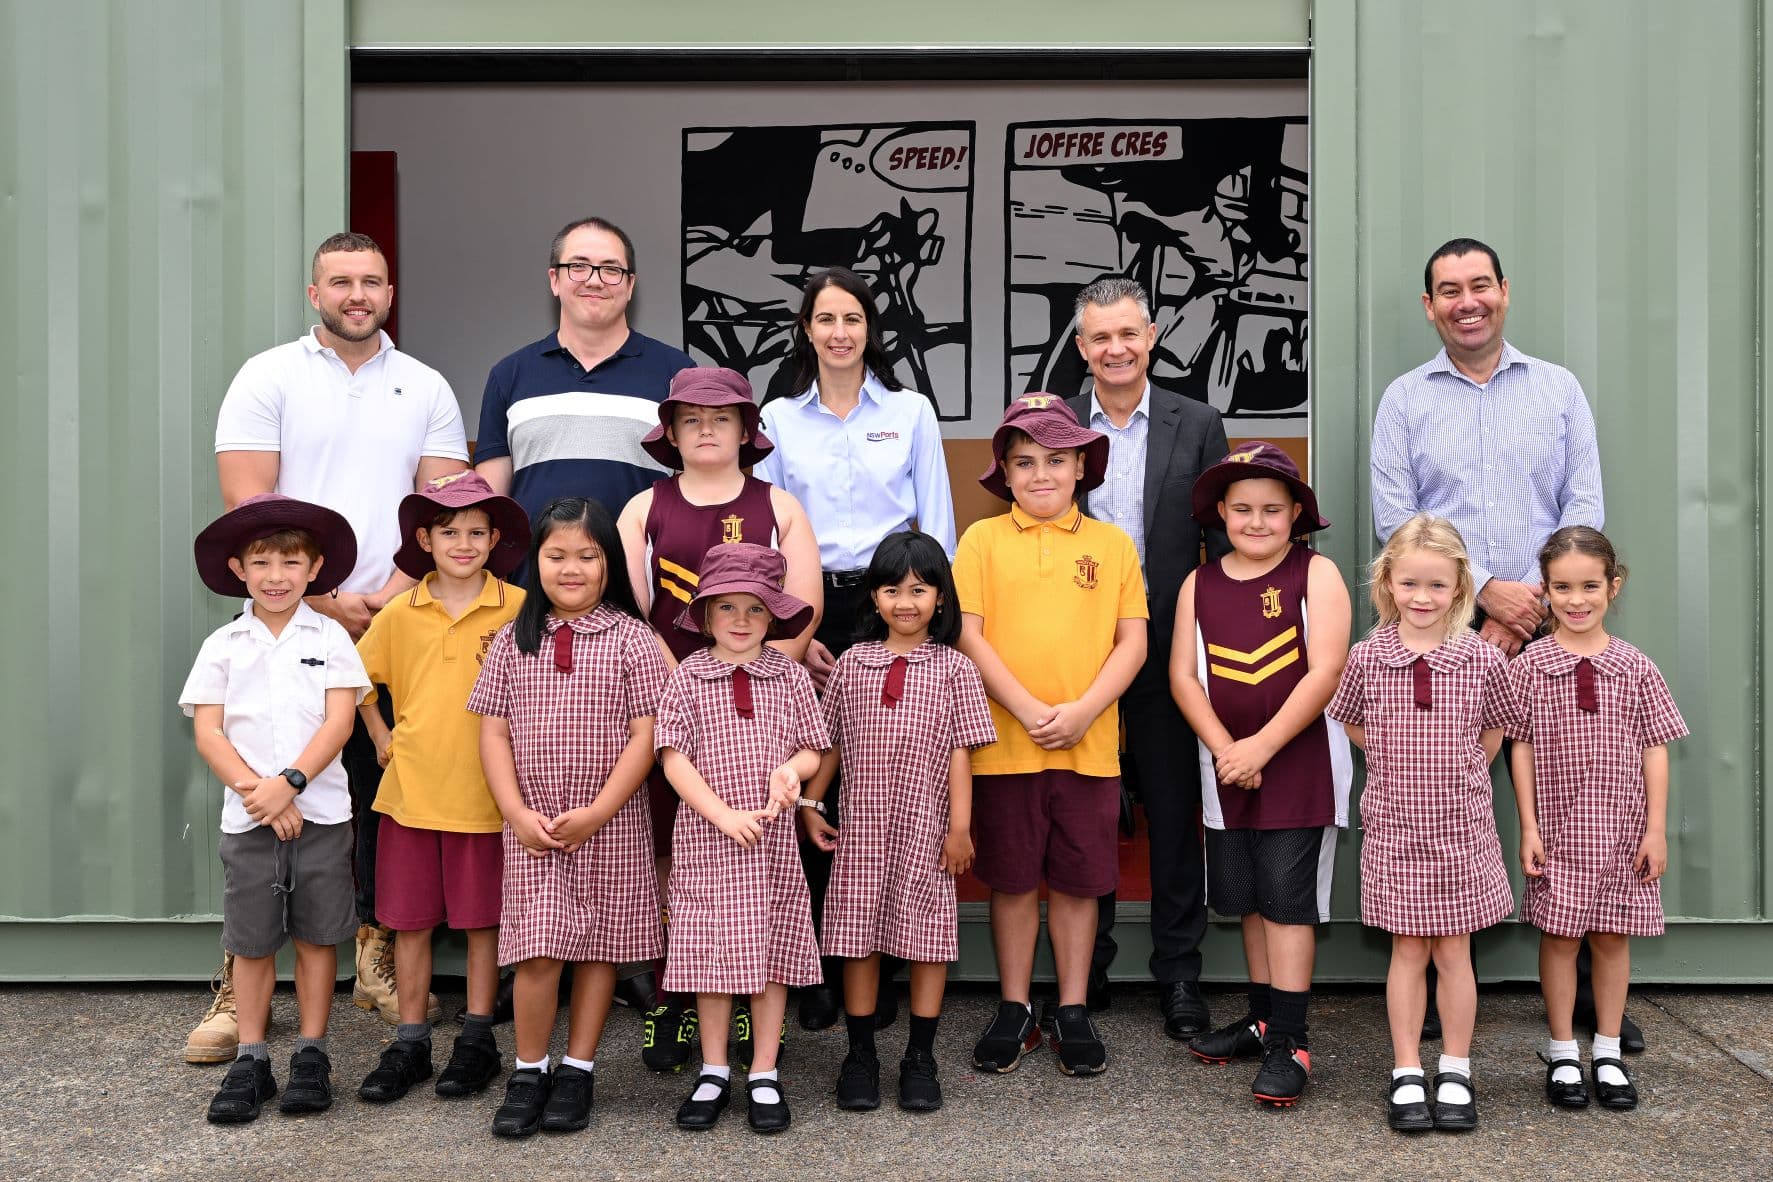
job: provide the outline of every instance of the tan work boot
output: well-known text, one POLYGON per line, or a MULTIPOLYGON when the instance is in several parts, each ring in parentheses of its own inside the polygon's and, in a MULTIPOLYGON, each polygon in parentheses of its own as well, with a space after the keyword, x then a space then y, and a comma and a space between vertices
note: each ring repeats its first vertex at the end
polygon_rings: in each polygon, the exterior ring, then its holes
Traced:
POLYGON ((184 1052, 184 1061, 194 1064, 206 1064, 230 1062, 235 1058, 238 1046, 238 1025, 232 975, 234 960, 233 953, 224 954, 222 967, 212 979, 211 986, 214 995, 211 1006, 202 1020, 190 1033, 184 1052))
MULTIPOLYGON (((392 1025, 400 1024, 395 965, 395 936, 390 929, 376 925, 364 924, 359 927, 356 937, 356 979, 353 989, 353 1001, 360 1009, 377 1013, 383 1020, 392 1025)), ((435 994, 427 994, 427 1020, 434 1024, 442 1018, 442 1007, 435 994)))

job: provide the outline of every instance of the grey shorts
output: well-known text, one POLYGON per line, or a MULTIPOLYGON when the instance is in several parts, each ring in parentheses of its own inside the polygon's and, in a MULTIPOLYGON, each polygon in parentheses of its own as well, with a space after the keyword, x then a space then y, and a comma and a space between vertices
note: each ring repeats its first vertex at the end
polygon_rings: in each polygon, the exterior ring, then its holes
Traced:
POLYGON ((1220 915, 1236 918, 1256 913, 1277 924, 1310 925, 1328 921, 1329 890, 1337 830, 1333 827, 1277 830, 1215 829, 1205 829, 1209 906, 1220 915))
POLYGON ((269 827, 260 826, 241 834, 222 833, 219 848, 224 874, 222 946, 239 957, 258 958, 275 954, 290 937, 312 945, 332 946, 354 936, 356 929, 351 853, 352 839, 350 822, 328 825, 305 823, 294 842, 280 842, 269 827))

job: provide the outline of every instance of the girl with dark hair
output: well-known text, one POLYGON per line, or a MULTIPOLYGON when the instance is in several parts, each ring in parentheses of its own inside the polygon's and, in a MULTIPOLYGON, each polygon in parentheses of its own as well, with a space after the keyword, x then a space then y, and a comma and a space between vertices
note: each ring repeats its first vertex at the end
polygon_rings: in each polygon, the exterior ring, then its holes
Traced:
MULTIPOLYGON (((947 556, 956 546, 954 510, 939 427, 930 398, 903 387, 894 375, 882 342, 876 300, 861 277, 846 268, 834 267, 810 278, 793 334, 794 392, 763 407, 761 426, 777 447, 757 463, 754 475, 790 493, 803 506, 817 538, 826 612, 806 651, 805 662, 816 686, 823 687, 838 657, 852 643, 857 612, 869 610, 863 575, 883 539, 914 527, 931 536, 947 556)), ((827 961, 826 984, 801 993, 800 1024, 811 1031, 833 1025, 839 1013, 833 988, 838 965, 827 961)), ((829 856, 805 844, 802 848, 817 915, 830 865, 829 856)), ((890 990, 881 1000, 884 1021, 894 1005, 890 990)))
POLYGON ((481 717, 480 753, 489 786, 504 818, 503 919, 497 956, 501 965, 516 965, 514 1004, 516 1062, 491 1128, 500 1136, 583 1129, 590 1119, 595 1051, 612 1001, 618 963, 652 960, 664 952, 646 796, 639 790, 653 761, 654 720, 668 668, 652 632, 640 618, 615 525, 600 503, 575 497, 555 500, 538 516, 531 554, 539 591, 528 596, 516 619, 492 639, 467 708, 481 717), (574 964, 566 1054, 550 1072, 549 1050, 563 965, 574 964))
POLYGON ((857 631, 858 642, 840 657, 827 685, 822 707, 833 745, 800 802, 805 831, 812 844, 835 855, 823 911, 823 953, 842 960, 849 1049, 837 1081, 838 1104, 845 1109, 870 1110, 880 1104, 875 1018, 883 954, 911 962, 910 1033, 899 1076, 899 1107, 913 1111, 934 1110, 943 1103, 933 1051, 949 961, 958 958, 955 879, 973 863, 970 749, 997 740, 982 682, 976 667, 954 647, 961 631, 960 609, 946 554, 933 537, 913 531, 891 534, 876 550, 862 585, 870 606, 857 631), (841 758, 844 786, 841 822, 824 801, 841 758))

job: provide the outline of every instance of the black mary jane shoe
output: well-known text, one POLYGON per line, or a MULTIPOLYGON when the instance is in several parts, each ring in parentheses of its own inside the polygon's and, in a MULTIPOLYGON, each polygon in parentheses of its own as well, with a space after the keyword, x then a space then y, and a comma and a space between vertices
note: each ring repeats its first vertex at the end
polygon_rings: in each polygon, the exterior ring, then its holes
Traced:
POLYGON ((1617 1058, 1598 1058, 1591 1063, 1593 1087, 1597 1102, 1603 1107, 1615 1110, 1630 1110, 1636 1107, 1639 1099, 1636 1087, 1623 1061, 1617 1058), (1612 1066, 1626 1076, 1626 1084, 1612 1084, 1602 1081, 1598 1070, 1604 1066, 1612 1066))
POLYGON ((750 1129, 761 1134, 771 1134, 784 1131, 790 1127, 791 1115, 781 1081, 750 1079, 747 1083, 748 1109, 747 1118, 750 1129), (778 1100, 772 1103, 764 1103, 756 1100, 756 1091, 766 1087, 776 1090, 778 1100))
POLYGON ((700 1075, 692 1087, 690 1094, 679 1107, 675 1119, 679 1127, 692 1130, 704 1130, 713 1128, 730 1101, 730 1079, 708 1074, 700 1075), (712 1099, 699 1101, 693 1098, 703 1083, 712 1084, 719 1088, 719 1094, 712 1099))
POLYGON ((1423 1074, 1416 1073, 1396 1077, 1391 1081, 1387 1107, 1387 1123, 1392 1130, 1403 1132, 1423 1132, 1431 1130, 1435 1127, 1434 1117, 1426 1100, 1404 1103, 1396 1099, 1397 1092, 1404 1087, 1412 1085, 1422 1088, 1426 1097, 1427 1081, 1423 1074))
POLYGON ((1581 1073, 1581 1062, 1576 1059, 1547 1060, 1545 1091, 1548 1101, 1555 1106, 1571 1109, 1581 1109, 1590 1105, 1590 1093, 1581 1073), (1576 1070, 1578 1077, 1575 1082, 1560 1082, 1554 1079, 1554 1073, 1561 1067, 1569 1067, 1576 1070))
POLYGON ((1461 1132, 1474 1130, 1478 1123, 1474 1081, 1470 1077, 1454 1072, 1440 1072, 1434 1078, 1433 1127, 1439 1131, 1461 1132), (1471 1099, 1461 1105, 1438 1101, 1439 1088, 1447 1082, 1465 1087, 1471 1099))

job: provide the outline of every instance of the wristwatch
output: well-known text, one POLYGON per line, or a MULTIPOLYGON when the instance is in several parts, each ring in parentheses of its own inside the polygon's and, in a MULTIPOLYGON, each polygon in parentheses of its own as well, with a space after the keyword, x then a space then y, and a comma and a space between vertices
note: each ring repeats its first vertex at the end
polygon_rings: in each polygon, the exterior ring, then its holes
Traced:
POLYGON ((810 808, 815 810, 823 816, 827 814, 827 810, 823 801, 802 796, 798 802, 798 806, 804 808, 810 808))
POLYGON ((298 769, 293 767, 289 767, 282 770, 281 774, 288 782, 298 795, 302 793, 308 783, 308 777, 298 769))

